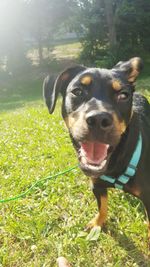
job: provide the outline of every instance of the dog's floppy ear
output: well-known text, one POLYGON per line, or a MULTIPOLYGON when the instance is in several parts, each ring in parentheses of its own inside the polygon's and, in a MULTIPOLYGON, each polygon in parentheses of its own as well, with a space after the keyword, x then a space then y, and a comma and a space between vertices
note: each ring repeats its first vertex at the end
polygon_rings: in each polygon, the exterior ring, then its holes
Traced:
POLYGON ((125 74, 128 81, 128 82, 133 83, 134 83, 139 74, 143 68, 143 63, 142 59, 138 57, 133 57, 135 58, 131 58, 129 61, 123 62, 121 61, 117 63, 118 64, 114 66, 113 69, 115 69, 119 70, 125 74))
POLYGON ((55 108, 56 103, 58 96, 59 93, 63 94, 67 87, 70 82, 77 74, 86 69, 87 68, 81 65, 76 65, 78 66, 71 67, 63 71, 56 79, 56 80, 51 76, 47 76, 44 81, 43 86, 43 93, 45 100, 47 106, 49 110, 49 113, 52 114, 55 108))

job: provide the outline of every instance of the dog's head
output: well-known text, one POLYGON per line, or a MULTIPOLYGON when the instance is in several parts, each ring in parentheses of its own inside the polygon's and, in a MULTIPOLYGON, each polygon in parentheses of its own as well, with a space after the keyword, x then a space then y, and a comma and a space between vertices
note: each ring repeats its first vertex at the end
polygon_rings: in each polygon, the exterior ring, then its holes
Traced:
POLYGON ((132 101, 134 89, 134 83, 142 67, 142 59, 135 57, 126 62, 119 62, 113 69, 87 68, 83 66, 77 66, 67 69, 58 76, 54 83, 49 76, 44 80, 44 96, 50 113, 53 113, 58 95, 60 92, 63 98, 62 109, 62 115, 67 126, 72 140, 77 153, 81 168, 87 175, 100 175, 106 171, 110 158, 117 145, 119 144, 121 137, 126 130, 130 122, 132 115, 132 101))

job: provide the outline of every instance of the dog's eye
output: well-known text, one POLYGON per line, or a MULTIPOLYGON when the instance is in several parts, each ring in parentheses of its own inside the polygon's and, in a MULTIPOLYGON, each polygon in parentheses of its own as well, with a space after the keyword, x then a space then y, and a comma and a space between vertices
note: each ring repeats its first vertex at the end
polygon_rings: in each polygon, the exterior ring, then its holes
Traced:
POLYGON ((120 101, 124 101, 128 100, 128 99, 130 95, 127 91, 121 91, 117 96, 117 100, 120 101))
POLYGON ((79 88, 74 88, 76 89, 72 90, 72 94, 76 96, 82 96, 83 94, 83 90, 82 90, 79 88))

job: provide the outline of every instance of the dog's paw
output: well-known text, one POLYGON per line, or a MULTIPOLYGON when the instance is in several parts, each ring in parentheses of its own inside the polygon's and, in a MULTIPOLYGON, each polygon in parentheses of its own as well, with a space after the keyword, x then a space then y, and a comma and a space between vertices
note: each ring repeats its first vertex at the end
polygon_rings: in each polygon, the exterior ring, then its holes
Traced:
POLYGON ((102 219, 100 215, 101 214, 98 214, 86 225, 85 230, 88 231, 89 231, 94 228, 98 227, 103 228, 105 224, 105 221, 103 220, 102 219))
POLYGON ((99 226, 101 227, 101 225, 98 225, 94 217, 86 226, 85 229, 86 231, 90 231, 90 230, 99 226))

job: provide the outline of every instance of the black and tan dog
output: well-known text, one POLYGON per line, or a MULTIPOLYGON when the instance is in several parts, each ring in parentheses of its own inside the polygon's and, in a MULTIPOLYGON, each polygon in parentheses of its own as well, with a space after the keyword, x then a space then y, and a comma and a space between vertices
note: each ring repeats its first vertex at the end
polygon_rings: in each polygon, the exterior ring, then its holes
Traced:
POLYGON ((101 226, 105 224, 107 213, 107 188, 114 187, 120 188, 142 200, 147 211, 149 222, 149 231, 150 229, 150 106, 146 98, 134 92, 134 83, 143 65, 140 58, 136 57, 126 62, 119 62, 113 69, 87 68, 83 66, 77 66, 67 69, 59 75, 55 81, 48 76, 44 82, 44 97, 50 113, 53 113, 59 92, 63 96, 62 109, 62 115, 69 131, 70 136, 77 153, 81 168, 86 175, 90 176, 93 184, 93 191, 98 203, 99 212, 95 218, 89 223, 88 227, 101 226))

